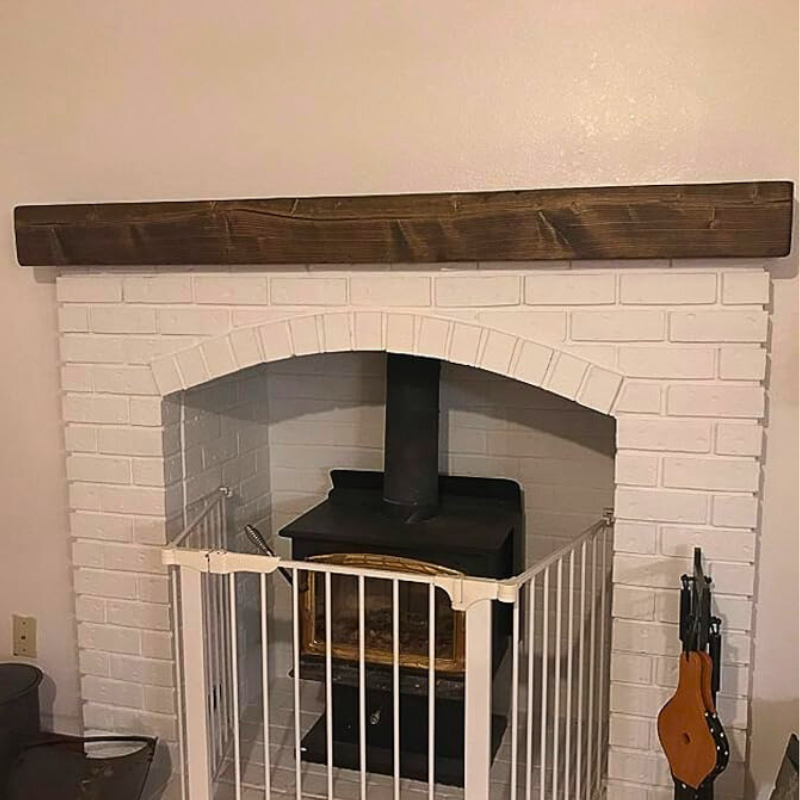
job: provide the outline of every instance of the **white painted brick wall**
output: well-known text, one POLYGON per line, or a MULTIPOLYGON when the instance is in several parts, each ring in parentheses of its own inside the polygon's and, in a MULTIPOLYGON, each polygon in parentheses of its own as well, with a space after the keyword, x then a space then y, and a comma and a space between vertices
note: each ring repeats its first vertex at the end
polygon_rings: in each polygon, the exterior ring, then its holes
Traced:
POLYGON ((426 354, 500 373, 474 372, 445 365, 443 372, 443 468, 464 474, 508 476, 520 480, 525 492, 529 555, 536 559, 595 517, 616 479, 616 509, 611 771, 615 797, 659 800, 668 783, 651 722, 669 692, 663 654, 675 646, 676 584, 695 542, 705 548, 728 630, 725 657, 733 669, 720 704, 745 749, 747 679, 742 676, 749 658, 764 393, 769 278, 765 270, 699 262, 670 269, 658 262, 565 264, 546 272, 498 263, 482 274, 463 267, 401 275, 367 269, 272 273, 65 274, 57 279, 64 414, 81 658, 87 724, 175 736, 171 676, 172 638, 166 629, 166 585, 157 548, 178 530, 183 496, 194 498, 224 480, 237 486, 239 519, 267 518, 269 533, 323 496, 332 465, 380 469, 382 430, 380 356, 318 356, 273 364, 227 380, 228 372, 304 352, 390 349, 426 354), (221 379, 187 394, 194 404, 186 422, 186 475, 181 472, 177 403, 158 397, 216 377, 221 379), (614 466, 609 418, 573 406, 565 397, 617 417, 618 458, 614 466), (508 373, 563 395, 515 383, 501 375, 508 373), (280 321, 310 313, 318 320, 280 321), (272 425, 259 415, 268 407, 272 425), (403 313, 381 313, 400 305, 403 313))

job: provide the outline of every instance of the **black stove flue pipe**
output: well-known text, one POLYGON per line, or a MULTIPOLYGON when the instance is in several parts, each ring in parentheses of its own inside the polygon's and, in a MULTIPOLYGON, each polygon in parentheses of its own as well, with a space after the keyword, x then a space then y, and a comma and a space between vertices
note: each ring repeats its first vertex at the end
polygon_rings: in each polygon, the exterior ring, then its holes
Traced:
POLYGON ((387 354, 383 501, 386 512, 393 517, 411 523, 432 517, 437 513, 439 502, 438 448, 439 440, 439 390, 440 362, 435 359, 398 354, 387 354))

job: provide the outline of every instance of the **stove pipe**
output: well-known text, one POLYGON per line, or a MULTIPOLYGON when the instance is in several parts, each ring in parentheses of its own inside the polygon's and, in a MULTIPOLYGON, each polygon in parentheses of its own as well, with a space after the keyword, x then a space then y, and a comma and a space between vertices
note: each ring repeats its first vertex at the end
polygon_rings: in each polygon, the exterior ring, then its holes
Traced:
POLYGON ((430 518, 437 513, 439 501, 438 448, 439 432, 439 388, 440 362, 435 359, 397 354, 387 354, 383 502, 388 515, 410 523, 430 518))

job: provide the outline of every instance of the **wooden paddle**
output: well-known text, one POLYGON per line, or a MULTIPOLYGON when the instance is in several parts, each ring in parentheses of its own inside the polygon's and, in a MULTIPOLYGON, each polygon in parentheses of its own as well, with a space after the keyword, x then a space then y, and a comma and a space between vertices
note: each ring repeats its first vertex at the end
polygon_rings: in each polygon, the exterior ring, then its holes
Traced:
POLYGON ((675 779, 696 790, 717 767, 717 744, 710 730, 706 714, 708 709, 713 714, 713 700, 711 696, 710 673, 700 653, 692 650, 681 654, 678 686, 674 695, 661 710, 658 717, 658 735, 675 779), (711 701, 708 707, 704 696, 711 701))

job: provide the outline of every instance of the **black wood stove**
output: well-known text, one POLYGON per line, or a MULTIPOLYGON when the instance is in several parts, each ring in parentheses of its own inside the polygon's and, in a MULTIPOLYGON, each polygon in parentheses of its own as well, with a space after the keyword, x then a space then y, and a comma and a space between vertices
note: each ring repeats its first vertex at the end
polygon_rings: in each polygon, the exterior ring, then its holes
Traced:
MULTIPOLYGON (((434 359, 388 354, 384 472, 333 470, 328 498, 281 530, 280 535, 292 538, 292 558, 430 574, 466 574, 480 577, 507 578, 521 570, 524 560, 521 525, 522 509, 520 486, 510 480, 446 476, 438 474, 439 396, 440 363, 434 359)), ((405 778, 428 779, 428 696, 429 598, 427 585, 402 582, 399 595, 400 663, 400 772, 405 778)), ((435 591, 436 781, 463 786, 464 676, 464 613, 453 610, 444 591, 435 591)), ((364 593, 367 711, 367 770, 393 774, 393 718, 392 673, 393 629, 391 581, 367 578, 364 593)), ((358 582, 354 576, 331 576, 331 639, 333 691, 333 755, 336 766, 359 768, 359 641, 358 582)), ((301 678, 325 680, 326 620, 324 579, 320 573, 307 573, 300 588, 301 678)), ((493 664, 496 673, 511 637, 508 608, 495 608, 493 623, 493 664)), ((327 762, 325 713, 303 739, 303 757, 311 762, 327 762)), ((497 714, 493 720, 493 745, 496 752, 507 721, 497 714)))

